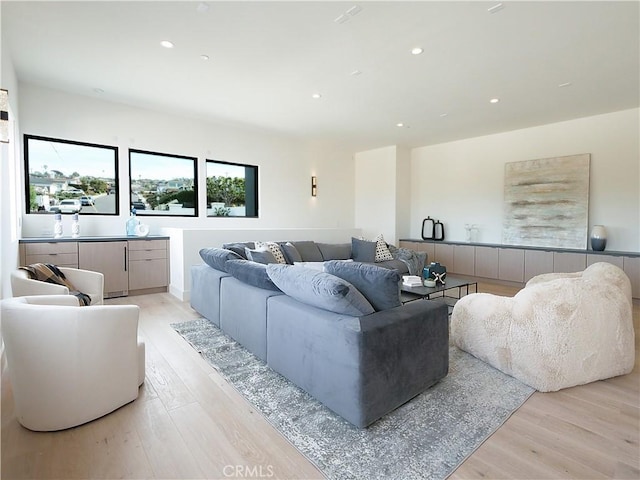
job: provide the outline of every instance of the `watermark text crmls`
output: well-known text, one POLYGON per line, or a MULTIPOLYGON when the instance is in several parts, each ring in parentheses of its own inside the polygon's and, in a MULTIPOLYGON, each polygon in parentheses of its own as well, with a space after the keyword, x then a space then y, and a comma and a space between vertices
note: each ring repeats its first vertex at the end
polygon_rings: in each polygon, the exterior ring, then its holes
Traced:
POLYGON ((272 465, 256 465, 252 466, 244 465, 225 465, 223 469, 223 475, 228 478, 272 478, 274 475, 274 470, 272 465))

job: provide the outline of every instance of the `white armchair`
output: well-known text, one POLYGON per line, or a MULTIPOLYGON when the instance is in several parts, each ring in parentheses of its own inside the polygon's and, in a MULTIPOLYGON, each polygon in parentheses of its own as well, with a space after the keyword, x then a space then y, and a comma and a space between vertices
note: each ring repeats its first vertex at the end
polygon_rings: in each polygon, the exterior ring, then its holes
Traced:
POLYGON ((53 431, 77 426, 103 416, 136 399, 145 374, 145 345, 137 339, 139 307, 132 305, 90 306, 81 308, 76 297, 68 295, 49 295, 12 298, 1 300, 2 332, 6 355, 8 373, 13 392, 17 420, 26 428, 37 431, 53 431))
MULTIPOLYGON (((91 299, 91 305, 103 305, 104 278, 103 273, 86 270, 62 267, 59 267, 60 270, 71 283, 80 291, 88 295, 91 299)), ((69 289, 64 286, 30 279, 26 271, 19 269, 11 272, 11 285, 13 297, 17 297, 37 295, 69 295, 69 289)))

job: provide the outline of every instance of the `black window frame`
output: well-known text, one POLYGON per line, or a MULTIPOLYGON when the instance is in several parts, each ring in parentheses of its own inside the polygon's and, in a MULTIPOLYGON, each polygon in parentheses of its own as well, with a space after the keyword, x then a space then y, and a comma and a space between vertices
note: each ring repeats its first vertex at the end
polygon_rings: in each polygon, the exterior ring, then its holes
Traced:
POLYGON ((136 209, 136 215, 152 217, 180 217, 191 218, 198 217, 199 213, 198 196, 198 158, 191 156, 136 149, 128 149, 129 169, 129 212, 134 207, 132 197, 133 193, 132 183, 134 180, 134 172, 132 170, 132 154, 138 154, 172 158, 173 159, 188 160, 193 161, 193 202, 194 214, 181 214, 159 213, 163 210, 151 210, 155 213, 150 213, 150 210, 145 209, 140 210, 136 209))
POLYGON ((95 143, 29 134, 23 134, 23 145, 24 161, 25 213, 28 215, 54 214, 58 212, 54 211, 31 211, 31 200, 30 191, 31 185, 29 167, 30 163, 29 152, 29 141, 32 140, 61 143, 61 144, 74 145, 85 147, 99 148, 113 151, 114 159, 114 176, 113 181, 114 185, 108 189, 107 194, 112 188, 116 190, 114 194, 115 209, 114 212, 101 212, 79 211, 79 215, 97 216, 95 215, 115 216, 119 216, 119 200, 120 196, 119 181, 119 147, 112 145, 99 144, 95 143))
MULTIPOLYGON (((205 164, 205 175, 207 182, 204 189, 206 190, 208 186, 208 164, 228 165, 235 167, 241 167, 245 168, 245 212, 250 211, 254 211, 255 215, 211 215, 207 212, 207 218, 259 218, 259 166, 212 159, 206 159, 205 164), (254 199, 252 206, 248 206, 250 198, 254 199), (247 170, 251 170, 251 175, 247 174, 247 170), (247 183, 251 183, 248 188, 247 183)), ((206 205, 206 210, 208 212, 209 204, 208 192, 205 191, 206 205)))

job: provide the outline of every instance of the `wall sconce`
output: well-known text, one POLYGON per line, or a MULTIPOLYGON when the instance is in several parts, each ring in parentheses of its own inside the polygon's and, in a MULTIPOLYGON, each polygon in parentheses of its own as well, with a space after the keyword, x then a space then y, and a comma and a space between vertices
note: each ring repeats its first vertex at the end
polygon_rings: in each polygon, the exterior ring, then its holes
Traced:
POLYGON ((9 108, 8 99, 8 91, 4 89, 0 89, 0 142, 5 143, 9 143, 9 120, 8 112, 9 108))
POLYGON ((316 176, 312 176, 311 179, 311 195, 312 197, 316 197, 317 195, 317 178, 316 176))

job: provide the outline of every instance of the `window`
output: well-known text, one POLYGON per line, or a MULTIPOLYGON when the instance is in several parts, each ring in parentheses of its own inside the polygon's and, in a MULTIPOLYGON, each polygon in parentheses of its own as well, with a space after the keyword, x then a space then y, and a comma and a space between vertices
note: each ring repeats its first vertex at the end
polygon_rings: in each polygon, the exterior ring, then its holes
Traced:
POLYGON ((130 199, 131 207, 136 209, 137 215, 198 216, 197 198, 197 158, 134 150, 129 150, 130 176, 130 199))
POLYGON ((35 136, 24 135, 26 213, 69 213, 67 208, 60 208, 63 200, 78 200, 81 206, 79 214, 95 214, 118 215, 118 147, 109 146, 35 136))
POLYGON ((258 217, 258 166, 236 164, 211 160, 206 160, 207 184, 207 216, 224 217, 258 217))

